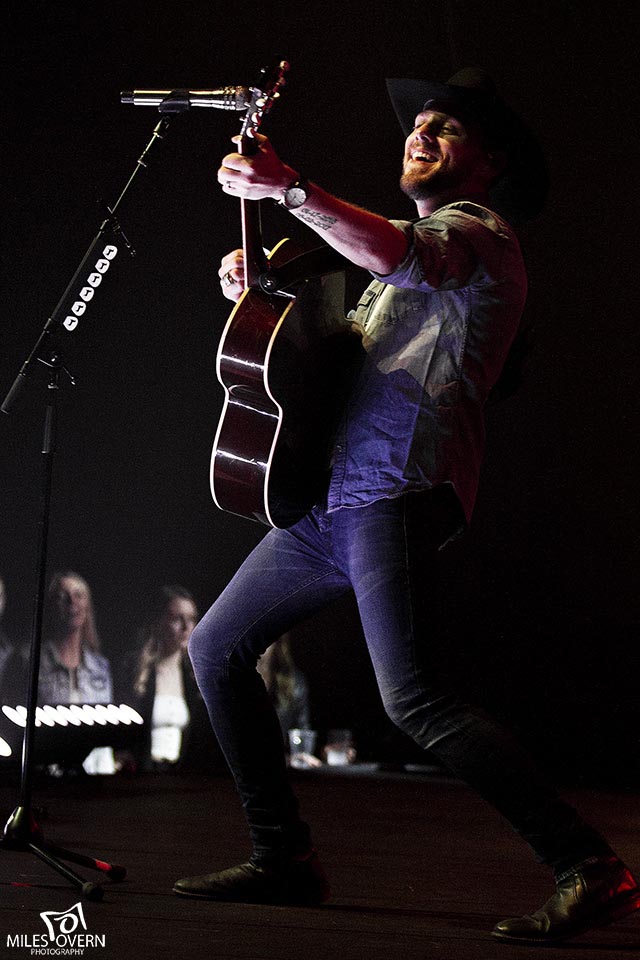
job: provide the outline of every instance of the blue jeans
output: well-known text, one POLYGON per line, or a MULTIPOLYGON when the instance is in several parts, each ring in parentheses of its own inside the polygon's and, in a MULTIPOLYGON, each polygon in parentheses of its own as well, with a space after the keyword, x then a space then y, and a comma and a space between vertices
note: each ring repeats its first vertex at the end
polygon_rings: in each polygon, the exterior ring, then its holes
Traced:
POLYGON ((353 590, 384 707, 395 724, 495 806, 533 848, 537 858, 559 870, 610 848, 547 783, 515 740, 483 711, 469 704, 440 679, 430 656, 429 627, 434 575, 439 549, 459 525, 459 507, 449 488, 441 488, 329 513, 319 506, 289 530, 271 530, 254 550, 191 635, 189 650, 195 674, 221 747, 235 779, 250 826, 255 862, 270 863, 306 850, 310 843, 307 826, 299 819, 297 802, 288 779, 279 721, 255 664, 267 647, 297 623, 340 596, 353 590))

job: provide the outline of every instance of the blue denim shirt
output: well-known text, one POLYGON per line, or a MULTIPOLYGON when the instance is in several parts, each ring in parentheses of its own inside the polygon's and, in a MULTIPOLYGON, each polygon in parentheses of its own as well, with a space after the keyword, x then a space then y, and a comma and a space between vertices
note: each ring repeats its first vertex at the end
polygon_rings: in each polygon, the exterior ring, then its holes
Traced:
POLYGON ((484 403, 498 376, 518 327, 526 296, 527 280, 519 244, 511 227, 493 212, 468 200, 451 203, 417 222, 391 221, 408 236, 409 248, 404 261, 389 276, 377 276, 364 293, 352 318, 364 331, 365 359, 336 439, 327 504, 329 510, 362 506, 374 501, 446 483, 453 485, 468 522, 474 505, 484 449, 484 403))
POLYGON ((51 643, 44 643, 42 651, 38 690, 38 703, 43 704, 67 704, 73 702, 94 704, 111 702, 113 698, 113 686, 110 665, 106 657, 86 647, 82 651, 81 660, 76 672, 76 686, 72 687, 71 673, 59 660, 56 654, 55 646, 51 643))

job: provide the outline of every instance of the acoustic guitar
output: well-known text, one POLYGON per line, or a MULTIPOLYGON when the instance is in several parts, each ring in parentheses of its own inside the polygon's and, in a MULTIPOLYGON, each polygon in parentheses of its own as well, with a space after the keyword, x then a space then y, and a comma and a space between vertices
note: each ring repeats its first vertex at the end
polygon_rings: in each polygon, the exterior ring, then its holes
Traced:
MULTIPOLYGON (((246 287, 227 321, 218 347, 216 373, 224 391, 224 403, 213 446, 210 477, 213 500, 220 509, 276 527, 290 527, 322 498, 328 478, 332 440, 361 352, 360 339, 344 316, 344 259, 326 246, 303 252, 290 240, 282 240, 267 257, 262 248, 259 201, 240 200, 246 287)), ((239 153, 249 155, 257 150, 255 134, 264 116, 279 96, 288 65, 282 62, 253 89, 242 126, 239 153)))

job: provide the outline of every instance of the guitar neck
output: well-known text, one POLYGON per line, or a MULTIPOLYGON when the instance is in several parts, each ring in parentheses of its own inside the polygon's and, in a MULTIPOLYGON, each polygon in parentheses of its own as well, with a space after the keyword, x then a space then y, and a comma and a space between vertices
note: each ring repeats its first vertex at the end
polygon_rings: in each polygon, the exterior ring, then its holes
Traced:
MULTIPOLYGON (((260 201, 241 198, 241 216, 243 251, 244 255, 245 289, 258 286, 258 277, 267 270, 268 266, 262 243, 261 214, 260 201)), ((257 148, 254 138, 247 136, 243 136, 240 142, 240 153, 246 157, 257 153, 257 148)))
MULTIPOLYGON (((258 152, 258 144, 255 136, 264 115, 280 95, 279 90, 285 83, 284 76, 290 65, 285 61, 281 61, 268 70, 262 70, 262 80, 259 86, 251 88, 251 95, 239 140, 239 153, 244 156, 252 156, 258 152)), ((268 270, 268 262, 263 249, 260 210, 260 201, 241 199, 241 221, 244 259, 245 289, 259 287, 259 277, 268 270)))
POLYGON ((241 212, 242 236, 244 259, 244 277, 245 289, 258 287, 259 276, 267 270, 267 263, 262 244, 260 201, 241 199, 241 212))

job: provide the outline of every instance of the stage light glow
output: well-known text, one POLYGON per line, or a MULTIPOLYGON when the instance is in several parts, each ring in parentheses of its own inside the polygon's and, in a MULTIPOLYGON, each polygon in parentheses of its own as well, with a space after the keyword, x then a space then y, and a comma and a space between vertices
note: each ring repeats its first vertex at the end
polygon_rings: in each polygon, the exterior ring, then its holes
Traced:
POLYGON ((42 707, 36 707, 36 727, 43 724, 49 727, 54 727, 56 724, 55 719, 49 716, 42 707))
POLYGON ((65 705, 60 704, 55 708, 57 713, 65 723, 62 725, 71 724, 77 727, 82 726, 82 721, 72 712, 70 708, 65 705))
POLYGON ((83 708, 76 704, 71 704, 69 709, 73 714, 76 717, 84 724, 89 726, 93 726, 94 724, 93 718, 87 713, 85 713, 83 708))
POLYGON ((57 712, 56 708, 50 705, 44 705, 42 708, 43 714, 51 720, 53 725, 67 726, 67 719, 57 712))
POLYGON ((13 723, 21 727, 26 727, 26 717, 22 716, 16 709, 8 705, 3 705, 2 710, 5 716, 13 723))
MULTIPOLYGON (((125 704, 85 704, 46 704, 35 707, 34 724, 38 729, 34 746, 34 755, 37 763, 65 762, 78 763, 96 746, 128 749, 138 741, 140 728, 144 726, 144 720, 135 709, 125 704)), ((27 708, 23 705, 0 704, 0 766, 4 767, 5 762, 15 763, 20 754, 20 741, 24 741, 25 729, 28 723, 27 708)))
POLYGON ((96 710, 96 705, 88 704, 84 704, 82 707, 83 712, 92 719, 94 723, 97 723, 102 726, 106 726, 107 722, 105 718, 96 710))
POLYGON ((127 717, 129 721, 139 725, 143 725, 144 721, 140 714, 133 708, 126 704, 120 704, 119 710, 124 722, 127 723, 127 717))
POLYGON ((102 704, 97 704, 93 707, 100 723, 118 725, 119 723, 119 719, 113 717, 106 705, 102 704))

